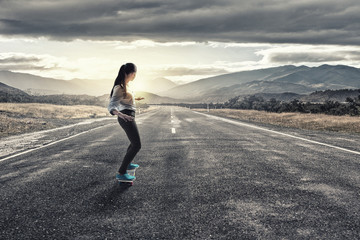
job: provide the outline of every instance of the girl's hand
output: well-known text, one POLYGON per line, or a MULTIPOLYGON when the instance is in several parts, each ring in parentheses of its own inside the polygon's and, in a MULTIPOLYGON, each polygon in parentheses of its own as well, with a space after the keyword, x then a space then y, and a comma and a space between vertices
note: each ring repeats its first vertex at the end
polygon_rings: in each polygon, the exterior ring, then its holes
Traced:
POLYGON ((118 113, 120 114, 116 114, 121 118, 126 122, 135 120, 134 119, 134 117, 124 114, 120 112, 118 113))
POLYGON ((124 114, 115 110, 114 112, 113 110, 113 114, 117 115, 119 117, 125 121, 126 122, 135 120, 134 119, 134 117, 124 114))
POLYGON ((138 97, 134 99, 137 101, 139 101, 144 99, 144 97, 138 97))

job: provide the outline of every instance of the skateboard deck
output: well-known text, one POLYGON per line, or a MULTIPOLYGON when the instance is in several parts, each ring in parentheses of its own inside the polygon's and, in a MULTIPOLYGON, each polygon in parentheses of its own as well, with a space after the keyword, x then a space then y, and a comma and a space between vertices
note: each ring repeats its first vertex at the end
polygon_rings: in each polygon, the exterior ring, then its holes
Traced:
MULTIPOLYGON (((118 180, 119 184, 121 185, 132 186, 134 181, 135 180, 118 180)), ((129 170, 127 170, 127 173, 130 175, 135 177, 136 167, 135 169, 129 170)))

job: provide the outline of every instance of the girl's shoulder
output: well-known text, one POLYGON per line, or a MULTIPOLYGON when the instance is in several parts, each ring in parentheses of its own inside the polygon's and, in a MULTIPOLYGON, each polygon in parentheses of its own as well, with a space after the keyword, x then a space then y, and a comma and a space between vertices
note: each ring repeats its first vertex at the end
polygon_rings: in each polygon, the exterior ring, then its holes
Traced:
POLYGON ((114 91, 124 91, 124 88, 123 87, 119 85, 115 85, 114 87, 114 91))
POLYGON ((122 88, 120 89, 124 88, 120 85, 114 85, 114 88, 122 88))

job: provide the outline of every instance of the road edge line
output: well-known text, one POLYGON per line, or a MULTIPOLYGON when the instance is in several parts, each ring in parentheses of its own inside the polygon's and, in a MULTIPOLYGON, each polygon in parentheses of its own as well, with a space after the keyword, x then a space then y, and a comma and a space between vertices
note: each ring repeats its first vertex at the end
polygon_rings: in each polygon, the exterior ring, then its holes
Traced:
POLYGON ((2 162, 18 156, 32 152, 36 150, 37 150, 53 145, 63 141, 65 141, 78 136, 103 127, 113 124, 114 123, 111 123, 101 126, 88 130, 84 131, 68 137, 43 145, 42 146, 30 149, 17 153, 14 154, 1 159, 0 158, 0 162, 2 162))
MULTIPOLYGON (((104 125, 91 129, 84 131, 68 137, 43 145, 42 146, 30 149, 16 153, 3 158, 0 158, 0 162, 2 162, 18 156, 32 152, 55 144, 78 136, 89 132, 94 130, 110 125, 115 123, 110 123, 105 125, 104 125)), ((141 114, 139 114, 138 118, 140 118, 144 116, 149 117, 147 113, 151 113, 153 111, 149 111, 141 114)), ((55 130, 60 128, 53 128, 55 129, 43 130, 46 131, 50 131, 55 130)), ((108 120, 112 118, 110 117, 107 118, 102 120, 108 120)), ((75 125, 79 123, 74 124, 75 125)))
POLYGON ((344 148, 329 144, 316 141, 308 139, 302 137, 298 137, 293 135, 272 130, 241 122, 242 121, 233 120, 225 118, 207 114, 199 112, 193 111, 195 113, 216 119, 220 120, 237 125, 246 126, 252 128, 269 132, 285 136, 301 140, 320 145, 336 149, 344 151, 355 154, 360 155, 360 152, 344 148))

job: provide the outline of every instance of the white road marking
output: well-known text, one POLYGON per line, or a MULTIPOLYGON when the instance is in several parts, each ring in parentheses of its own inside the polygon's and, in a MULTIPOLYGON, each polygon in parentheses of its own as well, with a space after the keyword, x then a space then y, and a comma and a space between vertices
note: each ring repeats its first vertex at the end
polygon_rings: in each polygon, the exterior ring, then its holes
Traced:
POLYGON ((2 159, 0 159, 0 162, 16 157, 30 152, 44 148, 67 140, 78 136, 89 132, 97 129, 102 128, 109 125, 114 124, 112 123, 110 124, 104 125, 99 127, 88 130, 71 136, 61 139, 39 147, 31 149, 15 154, 2 159))
MULTIPOLYGON (((174 119, 173 112, 173 108, 171 108, 171 121, 172 127, 175 122, 176 121, 172 119, 174 119)), ((172 134, 175 134, 176 132, 176 130, 173 126, 171 130, 172 134)))
POLYGON ((355 154, 360 155, 360 152, 340 147, 333 145, 320 142, 304 138, 295 136, 293 135, 280 132, 264 128, 253 125, 248 124, 237 121, 219 117, 217 116, 210 115, 194 111, 193 112, 195 113, 219 120, 237 125, 244 126, 252 128, 269 132, 285 136, 293 138, 312 143, 328 147, 344 151, 355 154))
MULTIPOLYGON (((55 144, 61 142, 65 141, 67 140, 78 136, 89 132, 100 128, 106 127, 106 126, 114 124, 115 123, 111 123, 91 129, 65 138, 52 142, 45 145, 27 150, 20 152, 16 154, 11 155, 7 157, 0 159, 0 162, 2 162, 15 157, 41 149, 55 144)), ((145 115, 144 113, 138 117, 142 119, 140 120, 143 120, 150 117, 151 116, 152 116, 157 113, 155 111, 154 113, 148 112, 150 113, 145 115)), ((58 128, 47 130, 44 131, 53 131, 65 128, 67 127, 61 127, 59 128, 58 128)), ((105 118, 101 120, 107 120, 105 118)), ((96 120, 99 121, 101 121, 100 120, 96 120)), ((141 122, 138 123, 141 124, 141 122)))

